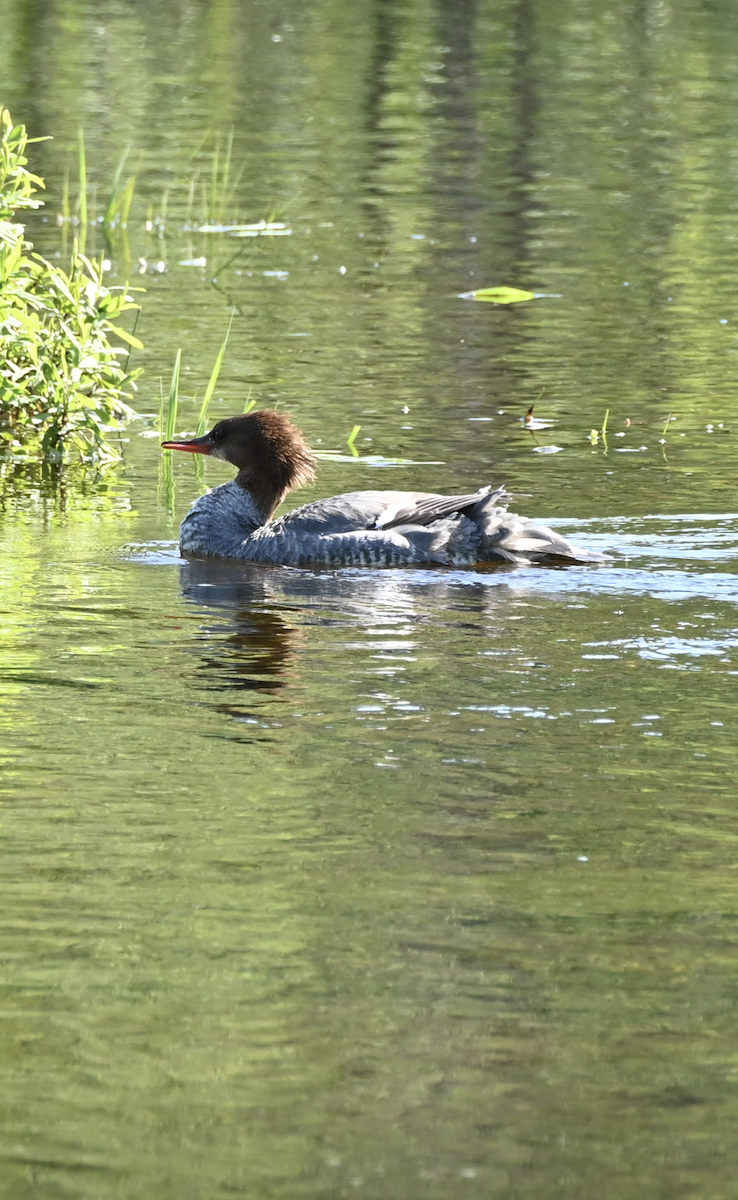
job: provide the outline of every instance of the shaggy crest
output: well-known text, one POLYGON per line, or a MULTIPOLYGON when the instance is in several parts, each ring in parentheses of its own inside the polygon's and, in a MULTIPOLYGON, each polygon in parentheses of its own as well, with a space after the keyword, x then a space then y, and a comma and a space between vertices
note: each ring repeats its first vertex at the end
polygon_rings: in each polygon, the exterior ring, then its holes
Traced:
POLYGON ((300 431, 285 414, 266 410, 261 410, 250 414, 220 421, 207 436, 212 444, 212 455, 229 462, 239 470, 235 481, 250 492, 267 520, 290 491, 314 480, 316 461, 300 431))

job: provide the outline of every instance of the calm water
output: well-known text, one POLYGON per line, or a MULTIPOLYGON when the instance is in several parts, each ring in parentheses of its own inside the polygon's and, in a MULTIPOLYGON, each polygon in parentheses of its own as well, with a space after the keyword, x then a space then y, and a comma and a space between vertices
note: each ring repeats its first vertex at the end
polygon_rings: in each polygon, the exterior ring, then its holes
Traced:
POLYGON ((733 428, 738 319, 738 11, 726 2, 580 3, 317 0, 307 3, 35 4, 0 0, 0 99, 44 141, 33 165, 48 179, 47 207, 31 234, 45 254, 63 256, 75 230, 56 224, 67 171, 73 208, 77 127, 84 125, 94 205, 101 211, 122 152, 137 183, 127 231, 88 230, 86 247, 110 259, 111 280, 144 286, 139 417, 124 434, 121 463, 104 470, 0 462, 2 556, 0 910, 0 1196, 15 1200, 253 1197, 565 1200, 732 1197, 738 1168, 737 896, 738 456, 733 428), (248 396, 290 410, 318 449, 343 452, 300 499, 368 485, 458 489, 504 480, 531 512, 611 556, 603 566, 562 570, 319 572, 179 561, 177 524, 199 490, 229 478, 222 463, 160 462, 155 415, 178 346, 186 364, 182 429, 190 429, 231 312, 235 320, 213 416, 237 413, 248 396), (531 288, 535 302, 505 309, 458 299, 460 291, 501 284, 531 288), (292 232, 244 239, 199 228, 273 219, 292 232), (351 461, 344 441, 357 423, 360 460, 351 461), (543 427, 526 431, 520 420, 533 402, 543 427), (222 175, 232 129, 231 177, 222 175))

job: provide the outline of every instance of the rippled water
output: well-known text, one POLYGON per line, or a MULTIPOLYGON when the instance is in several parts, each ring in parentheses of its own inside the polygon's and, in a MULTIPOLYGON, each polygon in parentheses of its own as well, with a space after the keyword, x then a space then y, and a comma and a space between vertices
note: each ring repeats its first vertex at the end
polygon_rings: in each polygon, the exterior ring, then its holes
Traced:
POLYGON ((733 416, 736 292, 734 110, 738 33, 731 7, 473 4, 187 4, 164 10, 58 3, 40 13, 0 0, 0 74, 16 119, 56 139, 37 148, 50 202, 32 234, 46 254, 59 254, 75 230, 54 223, 80 120, 100 196, 129 140, 138 187, 126 236, 87 232, 92 247, 110 255, 110 278, 143 284, 141 417, 126 430, 121 463, 107 470, 1 462, 0 887, 1 1195, 9 1198, 410 1197, 730 1197, 736 1172, 736 676, 738 672, 738 524, 733 416), (213 415, 239 412, 246 398, 290 408, 318 449, 343 452, 298 499, 372 486, 460 489, 506 480, 517 505, 608 556, 600 565, 556 570, 310 571, 179 560, 176 525, 198 492, 229 477, 222 463, 160 465, 155 415, 178 345, 185 350, 184 428, 190 428, 232 310, 235 322, 213 415), (238 180, 223 222, 278 217, 292 234, 251 240, 238 259, 228 233, 197 233, 187 183, 201 199, 218 134, 224 147, 232 125, 238 180), (458 299, 475 284, 528 286, 542 298, 506 309, 458 299), (352 462, 344 442, 356 423, 361 458, 352 462), (531 402, 542 426, 523 426, 531 402))

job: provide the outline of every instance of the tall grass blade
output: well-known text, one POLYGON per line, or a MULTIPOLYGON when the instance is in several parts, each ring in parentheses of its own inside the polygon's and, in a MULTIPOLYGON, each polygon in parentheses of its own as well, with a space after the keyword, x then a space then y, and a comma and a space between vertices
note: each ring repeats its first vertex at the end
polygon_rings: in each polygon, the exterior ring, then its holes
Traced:
POLYGON ((114 174, 107 205, 103 217, 103 225, 107 227, 113 223, 120 210, 121 194, 120 184, 123 168, 131 148, 130 144, 124 151, 119 161, 114 174))
POLYGON ((230 200, 230 193, 229 188, 231 171, 234 131, 232 126, 227 140, 221 175, 220 188, 220 194, 218 200, 218 218, 221 222, 225 216, 226 208, 230 200))
POLYGON ((135 190, 136 176, 132 175, 128 180, 122 193, 120 207, 120 222, 123 227, 127 226, 128 218, 135 190))
POLYGON ((235 311, 232 313, 226 334, 215 361, 207 387, 203 398, 198 421, 196 436, 199 437, 205 434, 208 408, 221 370, 235 311))
POLYGON ((189 184, 187 206, 185 220, 187 226, 192 225, 194 219, 193 214, 196 188, 199 181, 199 171, 196 171, 191 178, 189 184))
MULTIPOLYGON (((143 348, 143 344, 136 338, 136 332, 142 309, 139 305, 136 313, 132 330, 130 336, 133 340, 129 344, 131 348, 126 361, 127 370, 130 371, 131 356, 134 348, 143 348)), ((160 424, 160 432, 161 430, 161 422, 160 424)))
POLYGON ((174 436, 176 425, 178 406, 178 397, 181 362, 181 347, 177 352, 167 402, 166 419, 165 440, 172 440, 174 436))
POLYGON ((215 207, 217 199, 218 191, 220 156, 220 134, 217 134, 212 163, 210 197, 210 204, 208 205, 206 199, 206 207, 208 211, 206 219, 215 220, 217 216, 215 207))
POLYGON ((362 426, 358 425, 355 425, 347 439, 347 445, 354 457, 359 457, 359 453, 355 446, 355 440, 362 426))
POLYGON ((62 221, 69 222, 70 218, 69 197, 69 170, 68 166, 65 172, 62 191, 61 208, 61 215, 62 221))
POLYGON ((232 161, 232 157, 234 134, 233 125, 229 132, 226 148, 226 152, 224 164, 223 177, 223 185, 224 191, 227 191, 230 178, 230 172, 232 161))

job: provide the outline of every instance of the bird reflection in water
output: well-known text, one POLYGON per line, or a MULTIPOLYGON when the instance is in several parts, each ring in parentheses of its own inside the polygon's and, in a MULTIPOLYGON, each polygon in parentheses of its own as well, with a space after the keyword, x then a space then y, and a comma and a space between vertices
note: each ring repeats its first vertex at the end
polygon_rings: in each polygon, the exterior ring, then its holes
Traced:
POLYGON ((256 696, 274 697, 291 683, 290 660, 302 636, 299 629, 289 625, 275 601, 278 589, 272 586, 271 576, 280 572, 229 560, 190 560, 181 570, 180 579, 183 593, 187 600, 210 609, 211 621, 202 625, 199 640, 202 647, 202 658, 196 670, 197 681, 206 691, 242 693, 215 705, 216 710, 242 721, 259 721, 261 706, 256 696))
POLYGON ((504 576, 475 572, 441 574, 430 571, 316 571, 276 567, 213 558, 188 561, 181 571, 182 592, 189 601, 210 610, 198 637, 204 653, 195 672, 203 689, 232 694, 214 707, 241 721, 263 724, 265 712, 282 690, 295 685, 299 668, 292 660, 317 625, 345 629, 349 638, 340 643, 356 654, 365 651, 370 657, 358 668, 367 672, 367 679, 400 679, 409 654, 413 662, 422 648, 435 655, 442 653, 433 630, 442 632, 444 647, 456 631, 468 640, 470 630, 494 641, 504 634, 510 620, 520 621, 520 605, 544 601, 561 575, 548 571, 545 589, 532 586, 541 576, 522 572, 504 576))

